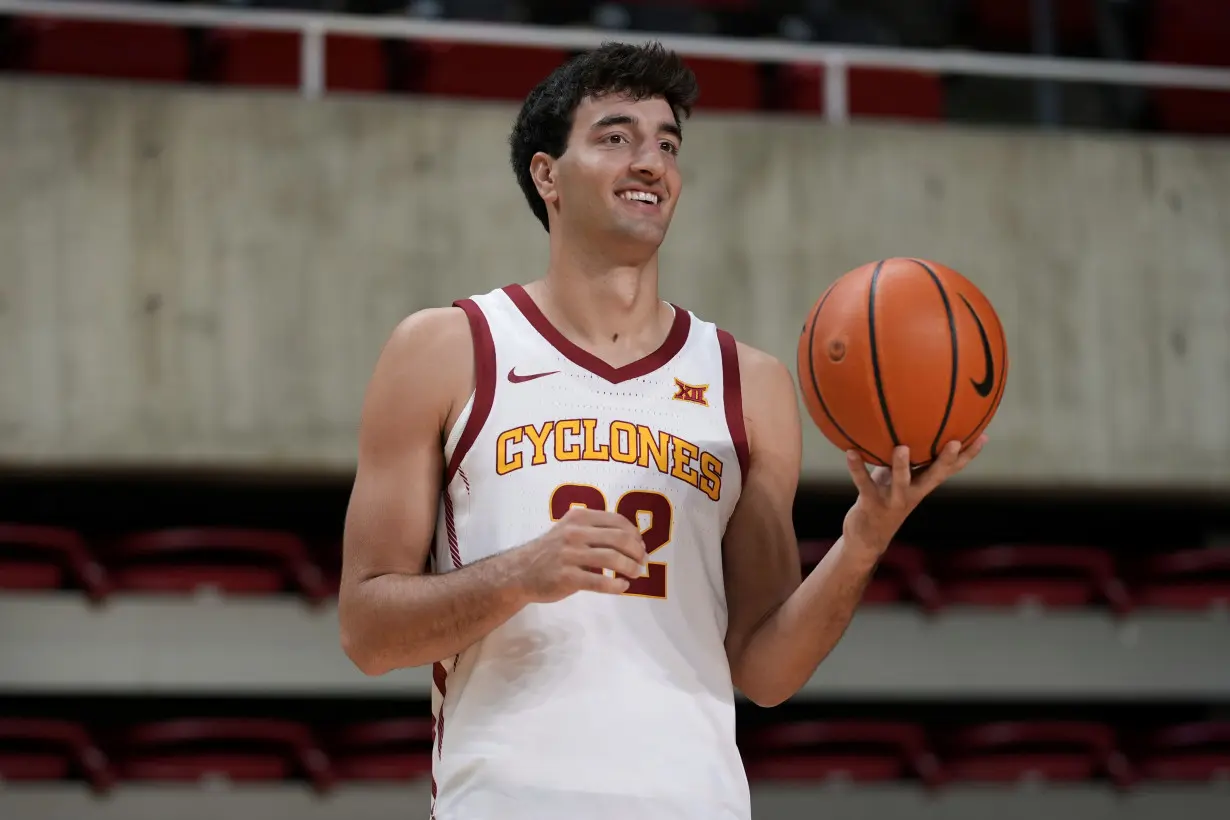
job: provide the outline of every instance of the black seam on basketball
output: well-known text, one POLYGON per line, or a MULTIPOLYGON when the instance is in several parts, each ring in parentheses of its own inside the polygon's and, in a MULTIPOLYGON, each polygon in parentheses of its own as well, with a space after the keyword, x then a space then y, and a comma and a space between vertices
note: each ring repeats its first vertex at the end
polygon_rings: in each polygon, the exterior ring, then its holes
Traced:
POLYGON ((924 262, 917 260, 913 260, 925 270, 938 289, 945 308, 949 326, 952 352, 952 371, 950 381, 950 389, 944 413, 931 447, 931 459, 938 458, 940 441, 948 422, 955 399, 959 362, 959 349, 955 319, 949 298, 939 277, 924 262))
POLYGON ((886 427, 894 448, 900 445, 889 411, 881 377, 876 340, 875 313, 875 297, 878 280, 884 261, 878 262, 873 272, 869 288, 868 303, 869 338, 874 380, 879 401, 886 427))
POLYGON ((814 311, 808 341, 808 366, 810 374, 810 378, 814 393, 825 415, 841 435, 849 441, 853 448, 877 462, 888 463, 868 449, 857 443, 840 425, 830 411, 821 393, 815 371, 814 356, 814 336, 820 313, 829 296, 835 288, 836 282, 824 294, 814 311))

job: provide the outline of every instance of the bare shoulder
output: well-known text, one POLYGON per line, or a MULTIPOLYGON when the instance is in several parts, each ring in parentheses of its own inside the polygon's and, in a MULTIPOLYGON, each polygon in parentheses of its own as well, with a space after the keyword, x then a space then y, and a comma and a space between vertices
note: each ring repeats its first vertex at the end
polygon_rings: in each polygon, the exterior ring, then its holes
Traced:
POLYGON ((472 357, 472 342, 468 319, 461 308, 449 306, 423 309, 407 316, 395 327, 386 346, 386 351, 400 359, 419 359, 429 363, 432 356, 443 355, 451 359, 461 359, 472 357))
POLYGON ((779 458, 801 452, 801 432, 796 389, 792 373, 783 362, 772 354, 737 340, 736 344, 744 416, 753 464, 771 451, 779 458))
POLYGON ((745 394, 752 388, 756 387, 780 390, 785 389, 794 390, 793 379, 789 370, 784 363, 771 354, 741 341, 735 341, 740 370, 740 377, 745 394))
POLYGON ((381 431, 390 426, 399 426, 409 431, 408 416, 419 422, 435 424, 441 428, 455 417, 473 389, 474 373, 474 347, 468 318, 462 309, 455 307, 441 307, 421 310, 409 315, 396 326, 382 349, 369 385, 364 408, 363 427, 381 431))

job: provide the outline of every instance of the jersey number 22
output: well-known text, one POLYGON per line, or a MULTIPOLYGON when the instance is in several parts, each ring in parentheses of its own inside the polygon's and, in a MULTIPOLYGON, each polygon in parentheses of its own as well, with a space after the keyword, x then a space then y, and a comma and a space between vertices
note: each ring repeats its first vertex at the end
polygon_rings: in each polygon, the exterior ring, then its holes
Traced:
MULTIPOLYGON (((670 541, 672 528, 673 510, 668 498, 660 493, 636 490, 623 493, 614 510, 640 529, 648 556, 660 549, 670 541), (640 518, 642 514, 648 517, 648 526, 641 528, 640 518)), ((552 521, 559 521, 574 505, 596 510, 608 510, 605 495, 598 488, 588 485, 566 484, 558 487, 551 496, 550 507, 552 521)), ((623 594, 654 598, 667 598, 667 565, 663 562, 647 561, 647 573, 631 581, 629 587, 623 594)))

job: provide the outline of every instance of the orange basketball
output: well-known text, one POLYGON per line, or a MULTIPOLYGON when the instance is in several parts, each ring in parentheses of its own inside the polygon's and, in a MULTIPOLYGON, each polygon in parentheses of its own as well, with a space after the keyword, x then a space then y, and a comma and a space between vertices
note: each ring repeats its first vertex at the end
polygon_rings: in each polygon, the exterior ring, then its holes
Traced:
POLYGON ((798 376, 808 413, 825 436, 841 450, 855 449, 868 463, 889 464, 894 446, 907 445, 915 468, 932 462, 946 443, 958 438, 966 447, 987 427, 999 406, 1006 382, 1008 355, 1002 324, 988 299, 966 278, 941 264, 919 259, 892 258, 855 268, 834 282, 815 304, 804 325, 798 345, 798 376))

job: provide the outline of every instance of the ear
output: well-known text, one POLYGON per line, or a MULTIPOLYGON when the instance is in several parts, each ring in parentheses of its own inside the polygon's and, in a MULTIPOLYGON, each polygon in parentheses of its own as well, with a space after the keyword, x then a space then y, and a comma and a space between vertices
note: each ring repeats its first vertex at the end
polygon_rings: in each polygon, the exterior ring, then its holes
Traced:
POLYGON ((559 198, 556 183, 556 160, 543 152, 538 152, 531 158, 530 167, 530 174, 540 195, 546 203, 551 204, 559 198))

